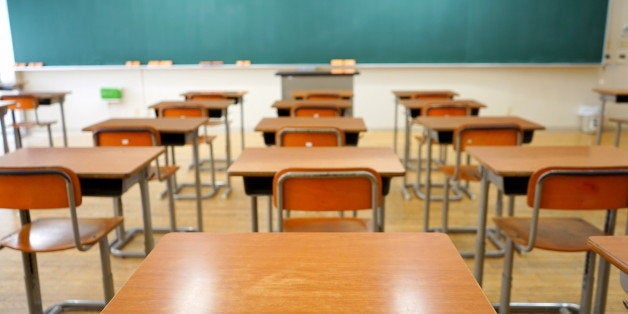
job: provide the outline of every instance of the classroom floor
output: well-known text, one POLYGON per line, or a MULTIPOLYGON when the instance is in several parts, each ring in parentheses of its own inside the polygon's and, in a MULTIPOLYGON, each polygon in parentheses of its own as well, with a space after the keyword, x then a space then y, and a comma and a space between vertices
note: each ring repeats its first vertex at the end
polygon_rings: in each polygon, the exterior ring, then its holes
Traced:
MULTIPOLYGON (((535 250, 522 256, 515 257, 512 301, 559 302, 578 302, 584 258, 584 253, 559 253, 535 250)), ((44 307, 64 299, 102 299, 98 250, 93 248, 87 252, 68 251, 38 255, 39 267, 44 307)), ((227 199, 218 195, 203 201, 205 232, 250 232, 249 200, 244 193, 241 178, 232 178, 233 191, 227 199)), ((20 254, 9 249, 1 249, 0 257, 0 313, 27 313, 20 254)), ((422 201, 416 198, 406 202, 402 196, 402 178, 397 178, 392 181, 391 193, 386 197, 386 232, 420 232, 422 224, 422 201)), ((535 133, 532 145, 590 145, 594 139, 594 135, 586 135, 576 131, 543 131, 535 133)), ((488 258, 485 265, 484 290, 492 302, 498 302, 502 264, 502 258, 488 258)), ((451 225, 472 225, 476 223, 477 201, 473 199, 466 199, 451 203, 451 225)), ((612 267, 607 304, 607 313, 628 313, 622 302, 628 298, 620 286, 618 271, 612 267)), ((138 266, 143 259, 111 257, 116 291, 120 288, 138 266)), ((159 197, 164 186, 153 182, 150 186, 153 226, 167 226, 167 202, 159 197)), ((123 196, 125 207, 125 224, 128 228, 141 225, 139 193, 138 187, 134 187, 123 196)), ((107 198, 85 197, 79 212, 82 216, 104 216, 112 214, 112 201, 107 198)), ((361 136, 359 146, 392 146, 392 131, 369 131, 361 136)), ((181 201, 176 202, 179 225, 195 225, 195 201, 181 201)), ((17 213, 7 210, 0 210, 0 235, 7 234, 18 225, 17 213)), ((457 247, 464 249, 473 249, 475 237, 468 233, 451 236, 457 247)), ((70 134, 70 146, 91 146, 91 136, 85 133, 70 134)), ((257 133, 246 133, 246 147, 263 147, 262 136, 257 133)), ((188 165, 191 153, 189 148, 177 148, 177 159, 180 165, 188 165)), ((267 232, 266 209, 266 199, 260 200, 260 231, 267 232)), ((601 227, 604 216, 603 211, 579 215, 601 227)), ((26 139, 26 146, 45 145, 47 140, 44 135, 35 134, 26 139)), ((618 216, 616 234, 623 234, 626 225, 627 211, 623 209, 618 216)), ((432 202, 431 224, 436 225, 440 220, 440 202, 432 202)), ((224 158, 224 136, 220 134, 215 145, 216 158, 224 158)), ((530 213, 522 197, 516 200, 516 213, 521 216, 530 213)), ((183 166, 179 173, 179 182, 192 181, 192 171, 183 166)), ((233 138, 234 157, 240 152, 240 138, 237 133, 233 138)), ((611 145, 613 133, 609 131, 604 134, 603 143, 611 145)), ((131 243, 130 247, 141 248, 143 242, 141 237, 131 243)), ((473 269, 473 259, 466 259, 468 267, 473 269)), ((206 157, 207 150, 204 145, 199 152, 206 157)), ((210 174, 202 172, 202 180, 208 180, 210 174)), ((471 184, 471 190, 477 192, 479 184, 471 184)), ((225 171, 220 171, 218 179, 225 179, 225 171)), ((414 179, 415 171, 408 173, 410 180, 414 179)), ((398 153, 403 149, 400 135, 398 153)), ((66 214, 67 210, 58 210, 57 214, 66 214)), ((626 139, 623 148, 628 149, 628 139, 626 139)), ((58 146, 61 141, 60 137, 55 139, 58 146)), ((490 199, 494 200, 494 187, 490 199)), ((434 182, 441 182, 437 175, 434 182)))

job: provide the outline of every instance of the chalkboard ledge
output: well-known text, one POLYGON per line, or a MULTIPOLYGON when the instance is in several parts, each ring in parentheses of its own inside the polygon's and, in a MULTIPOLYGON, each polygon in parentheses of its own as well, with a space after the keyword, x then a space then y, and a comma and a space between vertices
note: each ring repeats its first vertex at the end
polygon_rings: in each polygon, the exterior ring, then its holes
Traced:
MULTIPOLYGON (((18 67, 14 68, 14 72, 35 72, 58 71, 78 71, 123 70, 129 71, 144 70, 148 71, 181 70, 252 70, 260 69, 263 70, 275 70, 287 73, 286 68, 319 67, 330 66, 327 64, 255 64, 248 66, 225 65, 205 66, 186 64, 175 65, 169 66, 149 66, 145 65, 139 66, 109 65, 73 65, 53 66, 31 67, 18 67)), ((363 63, 352 67, 357 70, 376 69, 401 69, 424 68, 532 68, 549 68, 580 67, 584 68, 595 67, 602 67, 603 63, 389 63, 369 64, 363 63)), ((291 71, 296 73, 301 71, 291 71)))

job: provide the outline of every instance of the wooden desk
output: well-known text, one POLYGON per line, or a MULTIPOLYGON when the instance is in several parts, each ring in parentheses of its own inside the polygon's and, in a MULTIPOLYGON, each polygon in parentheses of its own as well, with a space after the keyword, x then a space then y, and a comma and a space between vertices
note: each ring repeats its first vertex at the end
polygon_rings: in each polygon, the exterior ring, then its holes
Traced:
MULTIPOLYGON (((152 230, 150 211, 150 199, 147 184, 148 169, 152 161, 165 151, 163 147, 87 147, 85 148, 23 148, 0 157, 0 164, 7 167, 58 166, 69 168, 76 173, 80 180, 81 189, 83 196, 120 196, 136 183, 139 183, 142 203, 143 230, 152 230)), ((154 245, 153 237, 151 232, 146 232, 144 239, 144 252, 138 254, 134 252, 123 252, 117 249, 117 243, 123 239, 118 239, 112 243, 112 254, 118 256, 125 256, 134 257, 145 256, 150 252, 154 245)))
POLYGON ((619 147, 622 129, 622 124, 628 123, 628 118, 614 117, 609 118, 609 121, 616 123, 615 136, 614 141, 614 145, 615 147, 619 147))
POLYGON ((506 195, 525 195, 527 191, 527 186, 530 176, 536 171, 542 168, 552 166, 577 167, 623 167, 628 166, 628 152, 611 146, 527 146, 487 147, 474 146, 467 148, 467 152, 480 163, 482 173, 481 190, 479 198, 479 205, 478 231, 476 239, 476 244, 474 274, 477 281, 482 284, 485 243, 489 182, 493 184, 506 195))
POLYGON ((226 158, 225 161, 226 165, 225 169, 228 168, 232 161, 231 156, 231 147, 230 126, 228 112, 228 107, 233 105, 233 100, 225 99, 216 99, 218 100, 195 101, 165 101, 159 102, 148 107, 155 110, 157 116, 159 117, 159 110, 166 106, 185 106, 189 105, 200 106, 207 110, 207 116, 210 118, 222 118, 225 129, 225 154, 226 158))
POLYGON ((601 105, 599 116, 599 121, 596 133, 595 145, 600 145, 601 141, 601 137, 603 130, 604 118, 606 102, 609 101, 613 101, 617 103, 628 103, 628 89, 610 88, 594 88, 593 91, 599 94, 601 105))
POLYGON ((5 154, 9 152, 8 140, 6 132, 6 126, 5 122, 4 117, 7 114, 9 105, 14 105, 15 101, 6 101, 0 100, 0 126, 3 140, 3 144, 4 152, 5 154))
POLYGON ((229 176, 239 176, 243 177, 245 193, 251 197, 252 230, 257 232, 257 196, 271 196, 273 176, 279 171, 289 167, 312 168, 328 168, 332 167, 345 168, 367 167, 376 170, 382 177, 384 195, 388 194, 390 187, 390 180, 394 177, 403 176, 405 171, 396 155, 390 148, 361 148, 344 146, 346 147, 318 147, 314 148, 302 147, 282 147, 246 148, 228 170, 229 176))
POLYGON ((116 118, 110 119, 86 127, 81 130, 91 132, 99 127, 120 127, 149 126, 154 127, 160 134, 162 145, 167 146, 183 146, 192 141, 193 157, 195 180, 195 189, 198 230, 203 231, 201 193, 201 183, 199 167, 198 138, 198 129, 209 120, 206 118, 188 118, 184 119, 168 118, 148 118, 144 119, 138 118, 116 118))
POLYGON ((66 95, 70 94, 70 91, 21 91, 15 92, 3 93, 0 99, 4 99, 4 96, 30 96, 35 97, 39 99, 39 105, 51 105, 55 103, 59 104, 61 117, 61 122, 63 137, 64 147, 68 146, 67 134, 65 118, 64 109, 64 103, 66 95))
MULTIPOLYGON (((432 156, 432 144, 435 142, 442 144, 452 144, 454 130, 461 126, 466 124, 483 125, 506 124, 518 124, 523 130, 523 143, 531 143, 534 131, 546 129, 542 125, 514 116, 503 116, 481 117, 472 116, 458 117, 424 117, 420 116, 413 121, 418 124, 423 125, 427 133, 427 161, 431 160, 432 156)), ((424 199, 439 200, 440 198, 431 197, 431 167, 426 167, 426 189, 425 193, 421 192, 419 184, 406 184, 406 187, 413 188, 415 193, 419 198, 424 199)), ((425 205, 425 211, 429 205, 427 201, 425 205)))
POLYGON ((347 100, 298 100, 290 99, 288 100, 280 100, 273 103, 272 107, 276 108, 278 117, 288 117, 291 115, 291 111, 292 107, 299 105, 315 105, 336 107, 341 109, 343 117, 345 115, 345 111, 351 107, 351 101, 347 100))
MULTIPOLYGON (((414 99, 420 100, 426 98, 426 97, 435 98, 437 97, 447 99, 452 99, 459 94, 455 92, 450 90, 393 90, 392 92, 395 98, 394 107, 394 115, 393 138, 393 148, 396 153, 397 151, 397 145, 398 123, 398 112, 397 107, 401 105, 401 100, 405 100, 414 99)), ((408 116, 406 116, 406 120, 408 120, 408 116)))
MULTIPOLYGON (((241 90, 239 91, 217 90, 212 91, 190 91, 180 94, 187 100, 193 100, 194 97, 205 96, 217 96, 226 98, 232 100, 234 105, 240 105, 240 124, 241 146, 242 151, 245 146, 244 133, 245 135, 244 126, 244 96, 249 92, 241 90)), ((225 119, 225 121, 229 121, 225 119)))
POLYGON ((275 145, 275 135, 278 130, 283 127, 336 127, 345 132, 345 144, 349 146, 357 146, 359 138, 359 133, 367 131, 366 126, 362 118, 336 117, 322 117, 318 118, 302 117, 278 117, 276 118, 263 118, 256 126, 254 130, 263 133, 264 141, 266 145, 275 145))
POLYGON ((593 251, 602 257, 599 264, 598 277, 598 285, 596 288, 596 301, 594 304, 593 313, 605 313, 606 308, 608 275, 603 279, 602 274, 608 274, 609 268, 609 263, 615 266, 624 274, 620 274, 626 276, 628 272, 628 236, 624 235, 625 236, 594 236, 589 238, 586 245, 593 251))
POLYGON ((103 313, 174 313, 183 311, 192 313, 261 312, 277 312, 296 313, 301 312, 396 313, 400 312, 425 313, 495 313, 490 302, 474 280, 449 238, 443 234, 403 233, 310 233, 234 234, 172 233, 164 236, 155 248, 105 308, 103 313))

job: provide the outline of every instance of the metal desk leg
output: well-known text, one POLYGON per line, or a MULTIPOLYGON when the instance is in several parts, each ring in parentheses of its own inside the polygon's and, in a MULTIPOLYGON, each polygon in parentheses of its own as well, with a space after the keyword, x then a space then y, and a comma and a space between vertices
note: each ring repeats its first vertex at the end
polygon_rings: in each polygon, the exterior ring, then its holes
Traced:
POLYGON ((150 198, 148 188, 147 176, 146 175, 139 181, 140 193, 141 191, 142 209, 143 223, 144 231, 145 247, 145 251, 146 257, 154 247, 154 241, 152 231, 152 225, 150 207, 150 198))
POLYGON ((244 124, 244 106, 243 97, 240 97, 236 99, 240 106, 240 125, 241 145, 241 150, 244 150, 245 144, 245 140, 244 135, 245 137, 244 124))
POLYGON ((60 110, 61 116, 61 123, 62 127, 63 139, 64 147, 68 147, 68 143, 66 126, 64 108, 64 98, 61 98, 59 101, 60 110))
POLYGON ((251 201, 250 205, 251 213, 251 231, 254 232, 258 232, 258 215, 257 196, 252 195, 254 196, 250 196, 250 201, 251 201))
POLYGON ((7 138, 6 127, 4 117, 6 113, 6 108, 2 109, 0 109, 0 126, 2 130, 0 131, 2 132, 3 144, 4 152, 5 154, 9 152, 8 140, 7 138), (4 110, 4 112, 1 111, 4 110))
POLYGON ((429 223, 430 210, 431 190, 431 166, 428 161, 431 161, 432 153, 432 140, 431 136, 427 133, 427 140, 426 144, 427 148, 427 157, 428 165, 426 168, 426 173, 425 196, 424 202, 423 223, 423 231, 428 233, 429 223))
POLYGON ((614 145, 615 147, 619 147, 619 144, 622 130, 622 124, 621 122, 617 122, 616 130, 615 132, 614 145))
MULTIPOLYGON (((600 258, 597 274, 598 274, 598 278, 596 286, 595 305, 592 313, 604 313, 605 311, 607 295, 609 276, 609 271, 610 269, 608 261, 604 258, 600 258)), ((617 214, 617 210, 608 210, 606 217, 604 230, 605 234, 610 235, 614 234, 617 214)))
POLYGON ((202 210, 201 187, 200 168, 199 153, 199 147, 198 136, 194 136, 193 141, 192 150, 193 148, 193 164, 195 165, 194 169, 195 183, 196 205, 197 215, 197 221, 198 229, 201 233, 203 230, 203 215, 202 210))
POLYGON ((397 153, 397 149, 398 123, 398 109, 399 101, 397 97, 395 97, 394 106, 394 117, 393 136, 393 150, 396 154, 397 153))
POLYGON ((475 260, 474 269, 474 275, 479 285, 482 286, 484 260, 485 246, 485 239, 487 220, 487 212, 489 185, 488 174, 486 170, 482 165, 480 169, 482 175, 479 199, 478 214, 478 228, 476 238, 475 260))

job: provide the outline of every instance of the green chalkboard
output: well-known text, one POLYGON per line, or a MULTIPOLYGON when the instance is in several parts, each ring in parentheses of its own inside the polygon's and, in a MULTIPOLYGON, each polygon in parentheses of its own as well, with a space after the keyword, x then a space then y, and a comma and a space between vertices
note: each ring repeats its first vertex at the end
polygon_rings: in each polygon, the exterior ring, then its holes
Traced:
POLYGON ((360 63, 601 63, 608 2, 604 0, 297 0, 8 0, 8 8, 16 62, 43 61, 47 65, 100 65, 123 64, 125 60, 173 60, 175 64, 196 64, 202 60, 221 60, 228 64, 240 59, 250 59, 254 64, 291 64, 326 63, 333 58, 354 58, 360 63))

